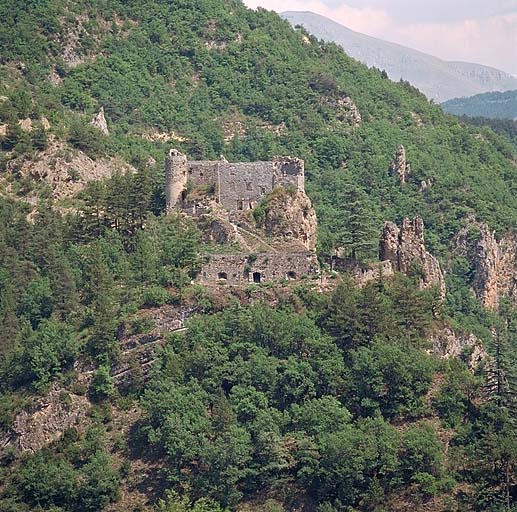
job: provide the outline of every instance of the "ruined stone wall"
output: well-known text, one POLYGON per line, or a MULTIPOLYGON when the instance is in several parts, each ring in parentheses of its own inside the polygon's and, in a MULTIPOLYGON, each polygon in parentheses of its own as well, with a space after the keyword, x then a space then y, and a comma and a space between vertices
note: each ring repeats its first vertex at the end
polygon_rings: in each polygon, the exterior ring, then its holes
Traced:
POLYGON ((229 163, 225 160, 215 161, 187 161, 186 156, 172 149, 166 159, 166 184, 167 206, 168 210, 178 206, 185 207, 182 203, 182 194, 186 187, 188 180, 193 186, 202 185, 214 185, 216 199, 226 209, 230 211, 251 209, 257 206, 262 197, 269 193, 276 187, 280 186, 285 187, 289 186, 304 192, 304 164, 302 160, 289 157, 278 157, 268 162, 238 163, 229 163))
POLYGON ((210 256, 208 262, 203 266, 198 278, 201 283, 208 284, 225 283, 231 285, 241 285, 253 283, 278 282, 286 279, 290 280, 299 279, 305 276, 314 276, 319 274, 319 264, 314 254, 309 252, 298 252, 296 253, 262 253, 254 255, 238 254, 220 254, 210 256))
POLYGON ((187 165, 187 157, 175 149, 171 149, 168 154, 165 161, 166 187, 165 185, 166 205, 166 211, 169 212, 175 208, 181 199, 182 192, 185 190, 188 178, 187 165))
POLYGON ((188 180, 192 182, 195 185, 217 185, 218 181, 218 168, 219 162, 215 161, 188 161, 188 180))
POLYGON ((255 162, 253 163, 221 163, 219 166, 219 178, 218 195, 221 205, 228 210, 247 210, 255 207, 263 196, 269 193, 273 190, 274 185, 275 165, 271 162, 255 162))

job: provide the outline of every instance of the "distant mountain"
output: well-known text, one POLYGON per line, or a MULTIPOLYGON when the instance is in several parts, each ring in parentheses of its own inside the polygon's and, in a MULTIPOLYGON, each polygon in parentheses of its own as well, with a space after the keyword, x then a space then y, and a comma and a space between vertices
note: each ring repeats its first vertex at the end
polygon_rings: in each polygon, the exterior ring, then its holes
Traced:
POLYGON ((436 102, 442 102, 452 98, 471 96, 484 92, 517 89, 517 78, 497 69, 477 64, 458 62, 448 62, 427 54, 400 45, 375 38, 356 32, 325 17, 311 12, 302 12, 288 11, 281 15, 293 25, 300 25, 320 39, 337 43, 352 57, 369 66, 385 70, 390 78, 395 81, 403 79, 411 83, 436 102))
POLYGON ((448 112, 457 115, 463 115, 473 117, 483 117, 501 119, 512 119, 517 120, 517 90, 502 92, 492 92, 476 95, 471 97, 451 99, 443 104, 443 108, 448 112))

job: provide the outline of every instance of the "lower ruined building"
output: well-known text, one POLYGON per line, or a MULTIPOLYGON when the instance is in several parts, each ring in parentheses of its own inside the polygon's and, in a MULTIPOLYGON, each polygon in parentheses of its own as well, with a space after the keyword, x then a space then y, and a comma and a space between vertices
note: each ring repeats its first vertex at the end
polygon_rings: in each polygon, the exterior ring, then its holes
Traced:
POLYGON ((266 162, 240 163, 229 163, 223 158, 218 161, 189 161, 186 156, 172 148, 167 157, 165 165, 167 212, 180 211, 196 219, 204 232, 207 240, 239 247, 234 253, 208 254, 197 279, 204 284, 220 284, 239 285, 295 280, 319 275, 320 267, 315 253, 317 222, 315 212, 304 188, 304 162, 298 158, 278 157, 266 162))
POLYGON ((204 265, 198 278, 200 282, 207 284, 215 282, 223 282, 233 285, 237 285, 287 280, 296 280, 306 276, 316 275, 319 271, 319 266, 315 253, 307 252, 302 252, 243 254, 220 254, 210 256, 208 262, 204 265))

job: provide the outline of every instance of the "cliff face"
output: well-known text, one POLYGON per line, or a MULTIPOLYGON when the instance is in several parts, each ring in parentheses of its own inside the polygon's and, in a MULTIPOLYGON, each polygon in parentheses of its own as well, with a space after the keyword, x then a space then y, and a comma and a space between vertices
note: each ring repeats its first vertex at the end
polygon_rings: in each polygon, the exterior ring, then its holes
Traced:
POLYGON ((481 341, 473 333, 466 333, 456 332, 448 326, 445 326, 431 335, 432 349, 433 353, 442 359, 447 359, 465 356, 469 368, 474 369, 484 360, 488 357, 481 341))
MULTIPOLYGON (((37 185, 43 185, 49 188, 53 199, 58 200, 72 197, 84 188, 91 181, 96 181, 108 178, 116 172, 133 173, 137 170, 119 158, 101 158, 94 160, 83 152, 72 148, 62 142, 52 141, 47 149, 32 155, 24 155, 9 161, 5 175, 0 177, 0 182, 7 175, 15 176, 33 181, 37 185)), ((38 199, 35 191, 27 194, 25 198, 28 202, 36 203, 38 199)))
POLYGON ((274 238, 281 238, 287 241, 292 240, 299 242, 308 250, 314 251, 316 247, 317 237, 317 220, 315 211, 309 198, 302 190, 293 191, 279 191, 273 193, 267 202, 265 210, 264 225, 264 229, 267 235, 274 238))
POLYGON ((396 152, 394 156, 389 170, 392 175, 397 176, 399 180, 402 185, 406 183, 408 177, 411 171, 410 165, 407 161, 406 152, 404 145, 400 145, 396 152))
POLYGON ((417 217, 413 219, 404 219, 401 228, 391 222, 385 223, 380 243, 380 261, 390 261, 394 270, 405 274, 419 276, 420 288, 439 287, 441 298, 445 297, 446 290, 443 273, 437 259, 426 250, 424 240, 424 226, 421 218, 417 217))
POLYGON ((34 452, 60 438, 67 429, 74 428, 83 429, 87 419, 87 413, 90 407, 90 403, 86 397, 67 392, 55 384, 49 393, 44 397, 37 401, 29 411, 23 411, 17 415, 9 435, 5 438, 0 440, 0 444, 3 448, 13 446, 22 451, 34 452))
POLYGON ((100 110, 92 119, 90 124, 101 131, 104 135, 108 136, 109 132, 107 123, 104 112, 104 108, 102 106, 100 110))
POLYGON ((498 306, 500 297, 508 297, 517 305, 517 233, 508 233, 498 241, 492 231, 484 224, 473 222, 458 233, 453 242, 455 251, 464 256, 471 262, 474 274, 472 284, 475 294, 485 307, 489 309, 494 309, 498 306))

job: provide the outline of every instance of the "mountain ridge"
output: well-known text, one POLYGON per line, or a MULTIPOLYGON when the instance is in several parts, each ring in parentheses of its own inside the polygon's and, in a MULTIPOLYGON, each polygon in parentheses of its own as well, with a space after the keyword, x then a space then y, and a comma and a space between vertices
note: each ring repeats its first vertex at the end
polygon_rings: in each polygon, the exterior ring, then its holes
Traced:
POLYGON ((499 92, 495 91, 468 97, 456 98, 446 101, 442 105, 445 111, 459 116, 482 117, 497 119, 517 120, 517 89, 511 91, 499 92))
POLYGON ((440 102, 462 96, 470 96, 484 92, 517 88, 517 79, 501 70, 484 65, 458 61, 446 61, 439 58, 397 43, 387 41, 354 31, 324 16, 307 11, 287 11, 280 14, 293 25, 301 25, 319 38, 336 43, 343 47, 346 53, 369 66, 373 66, 386 71, 389 77, 395 81, 402 79, 408 81, 421 90, 431 99, 440 102))

